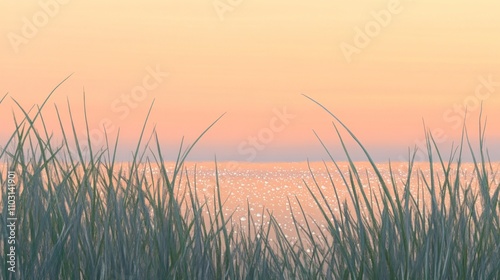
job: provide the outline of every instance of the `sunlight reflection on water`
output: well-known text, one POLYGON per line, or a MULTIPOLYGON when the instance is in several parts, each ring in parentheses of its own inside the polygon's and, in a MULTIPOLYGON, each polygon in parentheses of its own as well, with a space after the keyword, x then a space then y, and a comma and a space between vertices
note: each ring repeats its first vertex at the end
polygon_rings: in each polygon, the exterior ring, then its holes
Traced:
MULTIPOLYGON (((331 163, 326 163, 330 174, 326 171, 324 163, 318 162, 310 163, 311 173, 306 162, 291 163, 218 163, 219 185, 226 218, 232 214, 232 223, 246 229, 251 221, 256 226, 269 224, 269 213, 274 216, 286 235, 293 239, 295 235, 296 228, 292 217, 301 225, 305 224, 304 215, 313 220, 318 226, 314 228, 313 235, 317 235, 317 230, 326 231, 328 226, 310 192, 314 194, 319 200, 321 205, 326 206, 321 196, 321 192, 331 212, 338 216, 343 210, 347 201, 347 207, 351 208, 352 204, 349 192, 345 182, 350 186, 349 164, 345 162, 338 163, 340 171, 331 163), (250 222, 248 213, 252 216, 250 222)), ((201 163, 186 163, 187 174, 193 181, 194 169, 196 164, 196 188, 200 197, 205 197, 210 208, 216 190, 215 171, 215 163, 207 162, 201 163)), ((407 163, 392 163, 391 167, 387 164, 378 164, 381 175, 393 195, 393 182, 400 196, 404 193, 408 170, 407 163), (395 177, 391 180, 390 167, 395 177)), ((368 162, 358 162, 355 167, 361 179, 360 186, 354 177, 356 189, 361 186, 371 202, 382 193, 381 185, 375 172, 368 162)), ((416 163, 411 178, 409 191, 414 196, 417 203, 424 203, 428 195, 425 184, 429 182, 430 172, 429 163, 416 163), (426 179, 418 178, 420 172, 426 179)), ((473 164, 464 164, 459 175, 468 182, 474 182, 475 175, 473 164)), ((435 181, 442 181, 444 176, 440 165, 435 164, 435 181)), ((156 168, 140 169, 147 172, 152 172, 154 176, 158 176, 160 171, 156 168)), ((361 210, 365 211, 369 208, 365 205, 361 205, 361 210)), ((498 178, 494 177, 493 181, 498 186, 498 178)), ((495 164, 495 169, 499 169, 500 164, 495 164)), ((172 174, 173 168, 166 171, 172 174)), ((167 165, 174 167, 173 162, 167 165)))

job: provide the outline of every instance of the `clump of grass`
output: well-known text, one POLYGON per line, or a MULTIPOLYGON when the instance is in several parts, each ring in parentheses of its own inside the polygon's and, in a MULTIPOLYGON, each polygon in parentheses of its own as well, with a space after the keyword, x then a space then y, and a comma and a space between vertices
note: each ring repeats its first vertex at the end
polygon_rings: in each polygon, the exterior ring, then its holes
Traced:
MULTIPOLYGON (((197 192, 196 173, 189 175, 183 163, 193 146, 214 123, 191 145, 183 151, 181 144, 173 171, 168 171, 156 132, 145 138, 147 116, 131 163, 127 167, 116 163, 118 135, 111 145, 107 135, 105 148, 92 151, 92 143, 88 138, 89 156, 85 156, 84 143, 78 143, 74 122, 71 116, 72 131, 65 131, 61 116, 59 120, 63 138, 62 144, 55 145, 43 119, 44 101, 33 117, 19 105, 24 118, 15 122, 16 129, 0 154, 0 160, 7 162, 7 168, 16 172, 19 190, 17 202, 18 231, 17 242, 18 270, 14 275, 7 270, 5 254, 0 256, 0 268, 3 279, 348 279, 500 279, 500 227, 498 198, 500 189, 484 148, 484 128, 480 129, 479 154, 475 154, 465 129, 461 144, 446 161, 442 157, 432 136, 426 135, 431 176, 425 176, 421 170, 414 170, 414 153, 408 163, 407 181, 397 182, 391 170, 391 180, 385 180, 363 145, 343 123, 330 113, 361 147, 378 179, 380 193, 374 195, 362 188, 362 176, 351 159, 338 127, 334 126, 349 161, 348 176, 339 173, 349 190, 349 201, 341 201, 337 193, 333 174, 325 163, 338 209, 342 209, 341 214, 335 214, 329 201, 310 170, 314 185, 304 183, 318 205, 328 229, 323 232, 318 223, 308 217, 298 200, 299 209, 291 209, 298 241, 292 243, 269 211, 269 222, 256 227, 249 210, 246 231, 236 226, 223 210, 224 200, 221 196, 216 162, 216 186, 211 206, 197 192), (462 150, 467 148, 474 154, 474 167, 480 192, 475 192, 471 183, 461 179, 462 150), (428 195, 431 200, 423 202, 410 191, 414 172, 419 178, 418 194, 428 195), (154 177, 139 165, 159 166, 160 178, 154 177), (72 138, 76 141, 76 154, 72 153, 69 144, 72 138), (443 177, 437 177, 434 162, 439 163, 443 177), (295 217, 299 212, 306 218, 302 225, 295 217), (347 207, 348 202, 355 207, 347 207)), ((2 237, 0 249, 6 251, 6 195, 4 191, 0 222, 2 237)), ((0 175, 0 185, 5 187, 6 175, 4 169, 0 175)), ((334 165, 341 171, 333 157, 328 153, 334 165)))

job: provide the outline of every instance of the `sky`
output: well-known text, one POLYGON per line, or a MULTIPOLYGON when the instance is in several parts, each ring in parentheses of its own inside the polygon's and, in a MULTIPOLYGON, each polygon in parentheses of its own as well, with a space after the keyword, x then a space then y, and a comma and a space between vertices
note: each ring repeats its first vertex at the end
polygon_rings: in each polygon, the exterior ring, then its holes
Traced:
MULTIPOLYGON (((120 128, 119 158, 127 159, 137 142, 149 109, 154 104, 145 130, 148 137, 155 130, 167 159, 174 159, 182 139, 189 144, 219 116, 224 115, 207 133, 191 152, 190 160, 251 161, 296 161, 328 159, 327 155, 315 134, 321 138, 336 159, 345 158, 330 115, 303 95, 319 101, 348 126, 378 161, 407 160, 408 148, 419 147, 424 150, 425 128, 433 134, 440 147, 447 151, 459 140, 466 106, 468 111, 466 122, 473 142, 477 140, 480 104, 483 103, 483 118, 487 116, 486 144, 493 159, 500 160, 500 32, 499 1, 438 0, 334 1, 319 0, 297 1, 230 0, 96 1, 61 0, 19 1, 0 1, 0 98, 9 93, 0 107, 0 147, 5 143, 14 130, 13 114, 20 117, 21 113, 14 100, 25 109, 41 104, 52 90, 67 77, 71 75, 52 95, 43 111, 44 121, 57 140, 61 136, 56 107, 66 130, 70 128, 69 102, 79 138, 85 139, 84 96, 86 104, 89 130, 95 146, 105 145, 104 129, 113 140, 120 128)), ((366 159, 342 128, 341 134, 355 160, 366 159)))

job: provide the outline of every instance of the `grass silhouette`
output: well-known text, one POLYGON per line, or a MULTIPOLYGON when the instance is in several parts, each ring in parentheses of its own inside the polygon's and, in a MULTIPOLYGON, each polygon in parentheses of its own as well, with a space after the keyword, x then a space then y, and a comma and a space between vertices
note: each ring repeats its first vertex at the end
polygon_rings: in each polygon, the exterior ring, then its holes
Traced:
MULTIPOLYGON (((475 152, 464 125, 460 144, 448 159, 443 158, 431 134, 426 132, 430 177, 414 167, 415 152, 409 156, 407 179, 398 183, 391 170, 391 180, 384 179, 369 153, 347 126, 326 108, 309 97, 335 119, 334 127, 349 162, 349 175, 336 175, 325 166, 331 183, 330 190, 321 189, 310 169, 315 184, 303 183, 316 202, 328 229, 312 234, 320 226, 308 217, 298 200, 299 209, 291 209, 298 240, 293 243, 286 237, 277 220, 268 212, 269 223, 256 226, 249 211, 247 231, 236 227, 224 212, 217 171, 213 205, 209 206, 196 190, 196 178, 187 174, 184 163, 192 148, 216 121, 205 130, 196 141, 185 149, 181 145, 173 172, 168 171, 156 132, 145 140, 147 116, 129 167, 116 163, 119 134, 111 145, 107 135, 104 149, 92 150, 90 137, 86 144, 89 148, 88 158, 78 141, 70 106, 72 131, 64 131, 59 111, 56 107, 63 136, 63 144, 55 145, 43 120, 42 110, 53 91, 36 111, 33 117, 16 102, 25 117, 20 121, 14 119, 16 129, 0 153, 0 159, 8 165, 0 174, 3 197, 0 223, 2 235, 0 246, 3 252, 7 252, 7 195, 5 191, 8 170, 16 172, 18 188, 17 210, 17 272, 8 272, 6 253, 0 256, 0 268, 3 279, 500 279, 500 254, 499 185, 484 146, 484 127, 480 125, 479 149, 475 152), (361 177, 340 133, 342 127, 361 148, 375 173, 381 194, 374 198, 362 186, 361 177), (477 188, 460 177, 463 152, 467 148, 473 155, 477 188), (341 176, 349 191, 350 208, 337 195, 333 176, 341 176), (413 176, 419 176, 419 192, 431 198, 423 202, 409 191, 413 176), (325 196, 325 191, 335 192, 340 213, 335 215, 325 196), (150 166, 159 165, 160 177, 155 179, 138 165, 150 166), (76 155, 69 149, 72 136, 76 142, 76 155), (437 163, 445 177, 438 177, 435 163, 437 163), (296 218, 298 212, 307 220, 301 224, 296 218), (152 157, 146 157, 146 152, 152 152, 152 157)), ((318 138, 336 168, 341 170, 323 142, 318 138)))

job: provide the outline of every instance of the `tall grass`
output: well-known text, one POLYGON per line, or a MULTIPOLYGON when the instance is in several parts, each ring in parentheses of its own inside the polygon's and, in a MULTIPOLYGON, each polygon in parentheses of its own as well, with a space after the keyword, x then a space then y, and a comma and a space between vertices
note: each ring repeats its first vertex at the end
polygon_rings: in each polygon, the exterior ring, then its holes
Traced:
MULTIPOLYGON (((362 149, 378 179, 379 194, 375 195, 362 187, 362 177, 350 155, 338 126, 334 126, 349 161, 348 175, 337 175, 325 164, 331 183, 329 191, 321 189, 310 168, 313 185, 304 183, 316 202, 328 229, 322 232, 317 221, 308 218, 299 201, 299 209, 291 209, 298 242, 289 241, 276 219, 268 212, 269 222, 256 227, 249 211, 246 231, 236 225, 223 211, 224 199, 221 195, 217 171, 213 203, 209 205, 197 192, 196 172, 190 176, 183 165, 190 150, 215 122, 191 145, 184 150, 181 145, 173 171, 168 171, 156 132, 145 136, 147 117, 131 162, 128 166, 118 164, 116 158, 118 139, 106 139, 106 145, 101 150, 92 150, 92 143, 78 143, 74 121, 71 116, 71 131, 65 130, 61 116, 59 120, 63 138, 62 144, 54 144, 53 135, 48 133, 42 114, 46 101, 32 113, 18 106, 24 117, 21 121, 14 119, 16 129, 0 153, 0 160, 7 162, 8 170, 16 171, 19 190, 17 202, 17 273, 7 271, 6 254, 0 255, 0 271, 3 279, 500 279, 500 253, 499 186, 484 147, 484 127, 481 126, 479 152, 474 151, 464 126, 462 141, 449 158, 443 159, 432 135, 426 133, 430 176, 414 168, 415 152, 409 156, 407 180, 399 182, 391 170, 391 180, 385 180, 370 155, 352 132, 336 117, 324 108, 362 149), (474 166, 479 192, 475 191, 473 184, 460 176, 464 148, 474 154, 474 166), (342 201, 337 194, 334 176, 340 176, 349 191, 349 201, 342 201), (154 177, 139 165, 160 166, 160 177, 154 177), (326 197, 326 191, 336 194, 335 206, 326 197), (417 181, 419 190, 417 195, 409 191, 417 181), (307 219, 301 224, 295 217, 300 213, 307 219), (70 143, 76 141, 76 154, 71 152, 70 143), (333 205, 342 210, 340 214, 334 214, 333 205), (85 156, 84 146, 89 146, 89 157, 85 156), (423 201, 420 195, 431 197, 423 201), (436 162, 442 170, 436 170, 436 162), (415 175, 419 180, 410 180, 415 175)), ((2 236, 0 247, 4 253, 7 249, 5 239, 7 235, 6 175, 4 169, 0 175, 3 197, 0 223, 2 236)), ((325 147, 333 164, 340 171, 340 167, 325 147)))

